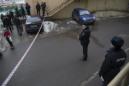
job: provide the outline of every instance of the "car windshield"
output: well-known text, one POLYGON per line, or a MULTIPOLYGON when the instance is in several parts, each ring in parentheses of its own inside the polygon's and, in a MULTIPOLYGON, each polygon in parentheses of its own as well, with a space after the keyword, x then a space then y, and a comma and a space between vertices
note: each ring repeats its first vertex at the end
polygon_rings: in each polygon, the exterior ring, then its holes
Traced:
POLYGON ((81 10, 80 13, 80 15, 83 15, 90 14, 90 12, 85 10, 81 10))
POLYGON ((38 22, 42 20, 38 17, 35 17, 27 16, 27 18, 26 22, 38 22))

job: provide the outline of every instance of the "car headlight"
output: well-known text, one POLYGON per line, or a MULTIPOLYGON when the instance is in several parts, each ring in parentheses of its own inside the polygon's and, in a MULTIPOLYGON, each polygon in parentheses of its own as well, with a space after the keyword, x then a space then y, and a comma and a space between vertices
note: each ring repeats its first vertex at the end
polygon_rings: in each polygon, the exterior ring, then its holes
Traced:
POLYGON ((87 18, 83 17, 82 19, 85 21, 87 18))
POLYGON ((26 22, 26 24, 31 24, 31 22, 26 22))
POLYGON ((96 18, 94 15, 93 17, 94 21, 96 18))

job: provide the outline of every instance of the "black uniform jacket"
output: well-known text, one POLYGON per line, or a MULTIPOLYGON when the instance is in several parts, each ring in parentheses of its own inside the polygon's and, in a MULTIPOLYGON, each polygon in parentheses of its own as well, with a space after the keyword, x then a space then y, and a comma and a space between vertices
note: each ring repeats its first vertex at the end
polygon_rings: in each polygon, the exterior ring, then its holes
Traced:
POLYGON ((91 31, 88 27, 87 29, 83 29, 79 36, 79 39, 81 43, 81 45, 88 45, 91 32, 91 31))
POLYGON ((99 72, 99 76, 101 77, 102 76, 104 80, 104 81, 107 85, 117 74, 120 70, 123 65, 124 65, 126 58, 126 52, 125 54, 124 50, 121 49, 117 50, 115 48, 111 48, 107 53, 105 56, 105 59, 103 63, 99 72))

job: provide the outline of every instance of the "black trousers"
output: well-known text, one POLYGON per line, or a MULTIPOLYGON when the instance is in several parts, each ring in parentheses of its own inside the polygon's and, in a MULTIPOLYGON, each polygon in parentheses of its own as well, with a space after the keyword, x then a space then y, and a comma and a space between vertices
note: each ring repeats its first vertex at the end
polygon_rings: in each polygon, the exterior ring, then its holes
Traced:
POLYGON ((104 81, 103 83, 102 81, 102 86, 107 86, 104 81))
POLYGON ((82 44, 83 50, 83 55, 84 57, 82 58, 87 59, 88 55, 88 44, 84 44, 83 46, 82 44))
POLYGON ((29 9, 27 11, 28 16, 29 15, 31 15, 31 13, 29 9))
POLYGON ((4 56, 3 55, 1 51, 0 53, 0 57, 4 56))
POLYGON ((37 15, 41 16, 40 15, 40 10, 37 10, 37 15))
POLYGON ((10 47, 14 47, 13 43, 12 42, 9 37, 6 37, 7 42, 9 43, 10 47))
POLYGON ((20 36, 22 36, 23 30, 23 26, 21 25, 16 25, 18 34, 20 36))
POLYGON ((42 15, 44 18, 45 14, 45 8, 43 8, 42 11, 42 15))
POLYGON ((6 27, 7 29, 7 30, 11 31, 12 34, 13 27, 14 26, 10 25, 6 27))

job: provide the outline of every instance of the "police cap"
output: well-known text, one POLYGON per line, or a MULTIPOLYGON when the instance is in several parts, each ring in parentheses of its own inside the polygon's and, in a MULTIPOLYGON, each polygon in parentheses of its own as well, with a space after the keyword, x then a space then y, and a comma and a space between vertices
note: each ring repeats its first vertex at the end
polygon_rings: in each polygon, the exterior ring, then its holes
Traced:
POLYGON ((121 37, 115 36, 111 39, 111 41, 112 45, 116 47, 120 47, 123 46, 124 42, 124 41, 121 37))

